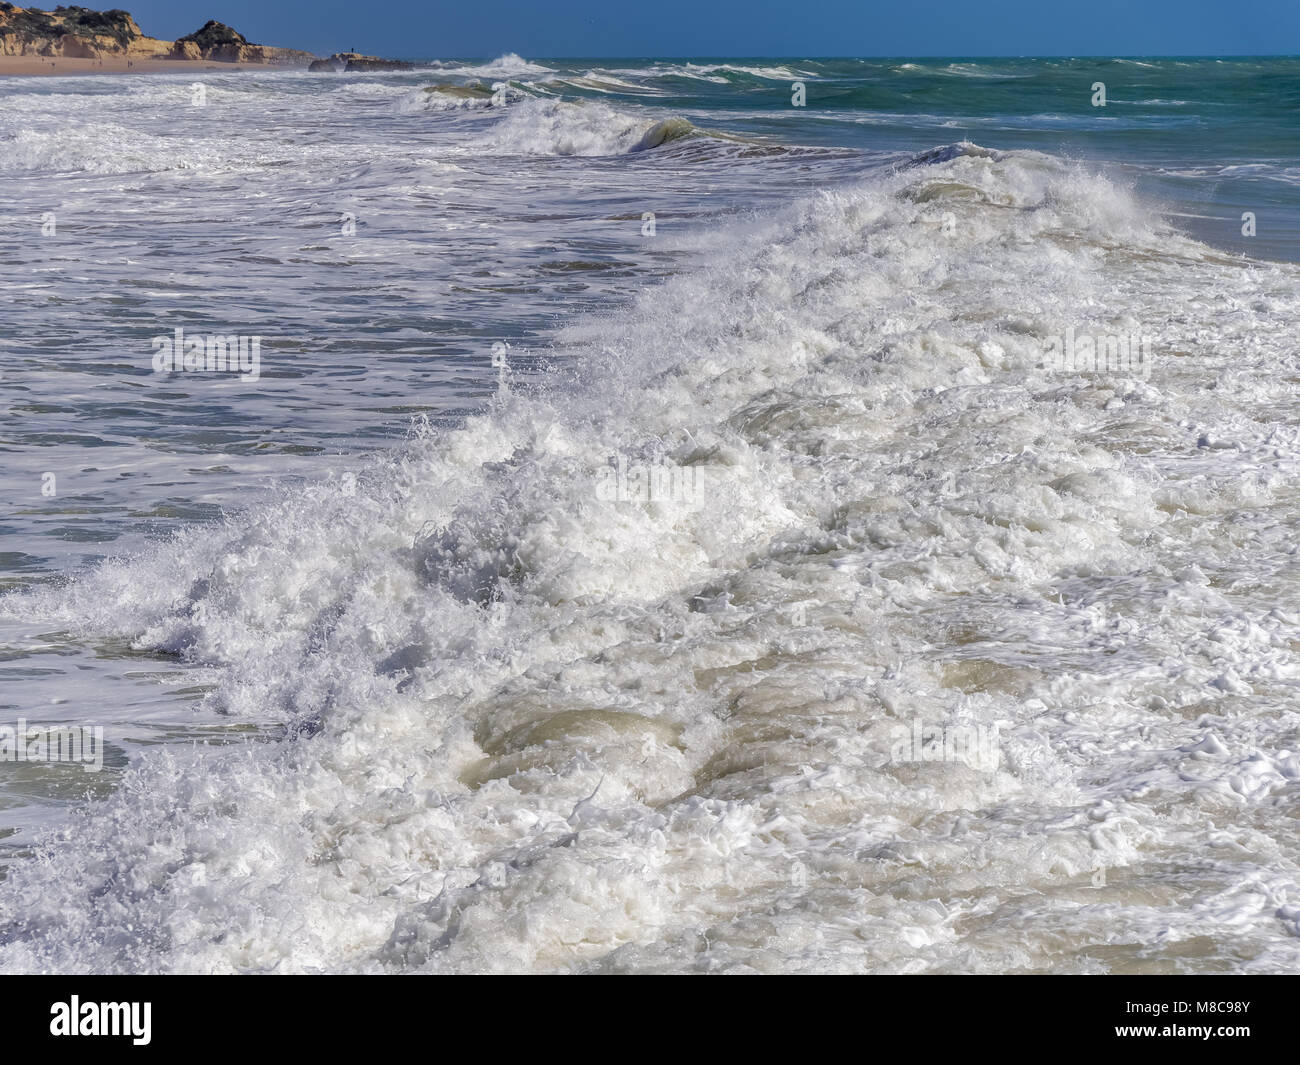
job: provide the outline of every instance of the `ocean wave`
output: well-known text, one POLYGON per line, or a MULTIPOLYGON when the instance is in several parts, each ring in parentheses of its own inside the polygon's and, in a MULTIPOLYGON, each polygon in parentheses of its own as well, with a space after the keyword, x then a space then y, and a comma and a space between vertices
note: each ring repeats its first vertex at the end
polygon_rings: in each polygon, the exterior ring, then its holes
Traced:
POLYGON ((601 72, 589 71, 582 76, 575 75, 552 79, 543 83, 547 86, 558 86, 613 95, 660 96, 668 94, 665 89, 628 80, 601 72))
POLYGON ((107 174, 121 174, 197 168, 218 164, 222 158, 203 148, 197 141, 174 137, 158 137, 114 124, 69 124, 52 131, 21 129, 0 144, 0 171, 66 172, 77 171, 107 174))
POLYGON ((684 68, 668 68, 675 71, 682 69, 694 73, 709 75, 716 74, 742 75, 763 80, 790 81, 805 77, 815 77, 814 73, 795 70, 787 66, 771 67, 759 67, 731 64, 722 64, 710 66, 698 66, 687 63, 684 68))
POLYGON ((498 154, 580 156, 612 156, 645 150, 692 134, 695 130, 687 120, 680 118, 658 119, 617 109, 598 101, 577 101, 527 99, 504 108, 501 119, 479 140, 479 148, 498 154))
MULTIPOLYGON (((58 588, 4 601, 9 611, 220 666, 212 705, 238 718, 283 721, 288 739, 235 749, 147 754, 115 797, 91 807, 1 885, 0 969, 8 971, 877 971, 1091 970, 1086 949, 1228 936, 1245 969, 1294 968, 1298 950, 1266 902, 1300 893, 1281 843, 1254 831, 1249 853, 1203 846, 1224 811, 1260 807, 1300 774, 1285 748, 1300 622, 1239 568, 1290 541, 1241 539, 1243 514, 1286 493, 1300 462, 1298 434, 1253 423, 1248 408, 1277 383, 1297 305, 1295 270, 1230 263, 1152 219, 1126 190, 1046 156, 953 145, 916 156, 916 164, 713 233, 710 257, 616 314, 587 320, 555 337, 575 367, 535 393, 502 391, 491 411, 450 432, 422 431, 349 484, 321 483, 58 588), (1061 377, 1042 367, 1043 339, 1069 325, 1083 330, 1154 329, 1162 341, 1158 377, 1061 377), (891 735, 918 719, 1001 729, 997 769, 890 763, 891 735), (705 476, 706 492, 633 503, 600 492, 616 458, 705 476), (1146 862, 1193 854, 1217 890, 1211 905, 1186 906, 1182 882, 1126 890, 1121 874, 1146 862), (1078 886, 1100 862, 1120 884, 1081 907, 1078 886), (1210 314, 1232 363, 1200 340, 1210 314)), ((513 107, 503 120, 525 146, 629 149, 640 126, 596 108, 513 107)))
POLYGON ((451 63, 436 63, 430 64, 442 74, 455 75, 473 78, 517 78, 527 76, 554 73, 553 68, 533 63, 514 53, 507 53, 485 64, 473 65, 462 65, 451 63))
POLYGON ((727 85, 749 81, 779 81, 786 82, 819 76, 815 71, 805 71, 789 66, 752 66, 731 63, 719 64, 659 63, 643 67, 601 69, 587 73, 588 78, 610 79, 615 76, 621 79, 638 79, 642 82, 649 81, 683 79, 722 85, 727 85))
POLYGON ((1031 73, 993 71, 978 63, 950 63, 945 67, 935 70, 934 73, 984 80, 1014 80, 1032 77, 1031 73))
POLYGON ((473 81, 466 84, 440 83, 403 96, 398 108, 404 112, 425 110, 440 111, 454 111, 484 109, 507 106, 510 101, 519 101, 524 95, 519 90, 508 87, 497 93, 490 84, 480 81, 473 81))
POLYGON ((543 155, 597 157, 635 154, 652 150, 675 151, 678 158, 714 159, 724 155, 746 158, 777 154, 786 155, 831 156, 844 154, 841 150, 792 146, 700 128, 679 115, 660 119, 615 108, 598 101, 544 100, 525 96, 502 109, 499 121, 476 142, 476 148, 496 154, 543 155))
MULTIPOLYGON (((907 166, 936 165, 961 158, 980 158, 998 161, 1005 157, 1003 153, 967 141, 940 146, 912 155, 907 166)), ((1031 157, 1030 153, 1020 152, 1017 157, 1023 160, 1031 157)))

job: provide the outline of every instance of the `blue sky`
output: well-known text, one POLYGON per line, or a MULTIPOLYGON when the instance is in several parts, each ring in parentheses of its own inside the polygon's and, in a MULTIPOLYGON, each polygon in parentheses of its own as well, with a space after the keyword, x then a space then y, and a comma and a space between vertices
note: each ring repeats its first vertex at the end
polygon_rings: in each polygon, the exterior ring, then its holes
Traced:
POLYGON ((350 49, 409 58, 493 56, 509 51, 532 56, 812 56, 1258 54, 1300 54, 1300 0, 681 0, 370 0, 106 0, 102 5, 128 8, 147 33, 169 39, 193 31, 210 17, 228 23, 254 42, 304 48, 319 53, 350 49))

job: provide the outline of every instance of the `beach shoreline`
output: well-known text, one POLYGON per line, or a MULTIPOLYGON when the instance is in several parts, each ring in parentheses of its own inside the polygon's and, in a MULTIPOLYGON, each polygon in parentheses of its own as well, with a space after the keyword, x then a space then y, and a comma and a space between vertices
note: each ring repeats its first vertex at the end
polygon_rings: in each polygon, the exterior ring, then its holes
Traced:
POLYGON ((26 56, 0 56, 0 77, 79 76, 102 74, 193 74, 199 72, 228 72, 240 70, 276 71, 307 70, 307 62, 266 63, 258 62, 235 62, 208 60, 119 57, 81 58, 26 56))

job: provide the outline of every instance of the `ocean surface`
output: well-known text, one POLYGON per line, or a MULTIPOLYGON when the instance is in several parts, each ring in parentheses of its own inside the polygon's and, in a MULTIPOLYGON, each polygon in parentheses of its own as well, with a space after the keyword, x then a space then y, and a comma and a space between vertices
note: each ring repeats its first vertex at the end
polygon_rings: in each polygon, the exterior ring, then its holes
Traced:
POLYGON ((560 60, 506 57, 425 63, 406 73, 0 78, 0 722, 103 728, 103 767, 0 760, 0 972, 1283 972, 1300 966, 1300 59, 560 60), (244 340, 243 369, 155 367, 177 332, 244 340))

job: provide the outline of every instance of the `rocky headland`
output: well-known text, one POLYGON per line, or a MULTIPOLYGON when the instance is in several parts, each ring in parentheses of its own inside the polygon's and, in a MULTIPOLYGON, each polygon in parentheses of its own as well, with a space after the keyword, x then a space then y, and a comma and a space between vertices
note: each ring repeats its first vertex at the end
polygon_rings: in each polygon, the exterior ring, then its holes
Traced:
POLYGON ((225 63, 305 66, 317 58, 310 52, 250 43, 234 29, 212 19, 201 28, 173 42, 147 36, 129 13, 118 8, 102 12, 76 6, 58 7, 49 12, 0 1, 0 56, 80 60, 174 61, 203 60, 225 63))
POLYGON ((328 59, 314 60, 308 69, 312 72, 344 72, 367 71, 404 70, 414 69, 411 63, 393 60, 351 52, 333 53, 328 59))

